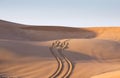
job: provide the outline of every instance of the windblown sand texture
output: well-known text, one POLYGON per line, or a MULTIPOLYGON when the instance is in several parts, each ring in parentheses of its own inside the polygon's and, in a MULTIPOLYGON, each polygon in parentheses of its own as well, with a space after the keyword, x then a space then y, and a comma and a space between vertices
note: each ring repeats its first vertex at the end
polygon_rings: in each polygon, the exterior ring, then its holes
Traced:
POLYGON ((4 76, 7 78, 9 77, 18 78, 120 78, 120 28, 118 27, 112 27, 80 28, 63 27, 55 26, 32 26, 19 24, 0 20, 0 78, 4 76), (65 44, 63 43, 67 40, 69 40, 65 44), (59 43, 55 42, 57 41, 61 43, 59 43))

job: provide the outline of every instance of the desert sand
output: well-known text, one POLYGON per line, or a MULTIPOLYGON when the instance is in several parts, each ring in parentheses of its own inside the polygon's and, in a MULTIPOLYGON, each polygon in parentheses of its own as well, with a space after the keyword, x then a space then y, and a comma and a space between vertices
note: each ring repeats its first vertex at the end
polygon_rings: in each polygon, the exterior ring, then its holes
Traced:
POLYGON ((120 78, 120 34, 119 36, 120 31, 120 27, 102 27, 82 28, 63 27, 57 26, 34 26, 19 24, 11 22, 0 20, 0 78, 1 78, 5 75, 5 78, 11 77, 16 78, 120 78))

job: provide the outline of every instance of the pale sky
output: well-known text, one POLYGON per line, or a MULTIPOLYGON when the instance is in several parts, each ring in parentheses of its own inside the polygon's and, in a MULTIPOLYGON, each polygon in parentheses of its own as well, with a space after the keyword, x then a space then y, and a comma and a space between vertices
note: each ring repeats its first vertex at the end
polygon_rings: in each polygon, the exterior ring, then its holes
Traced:
POLYGON ((120 26, 120 0, 0 0, 0 19, 24 24, 37 25, 56 25, 80 27, 97 26, 120 26))

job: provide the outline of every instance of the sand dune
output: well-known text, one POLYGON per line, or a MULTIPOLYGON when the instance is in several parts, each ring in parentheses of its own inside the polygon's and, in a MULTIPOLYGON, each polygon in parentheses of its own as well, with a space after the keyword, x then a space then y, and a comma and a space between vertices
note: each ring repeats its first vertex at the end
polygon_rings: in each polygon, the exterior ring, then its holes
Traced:
MULTIPOLYGON (((77 28, 53 26, 52 27, 46 26, 33 26, 18 24, 10 22, 0 20, 0 76, 2 77, 3 75, 8 77, 9 76, 17 78, 17 77, 24 78, 48 78, 53 74, 54 74, 58 67, 59 65, 60 72, 58 70, 59 75, 57 74, 56 78, 61 78, 67 71, 66 76, 70 78, 119 78, 120 76, 120 71, 119 73, 120 67, 120 39, 119 32, 120 34, 120 29, 119 27, 93 28, 77 28), (63 42, 66 40, 70 40, 68 42, 68 49, 63 50, 62 52, 63 54, 61 58, 60 53, 57 49, 53 52, 55 52, 57 57, 55 58, 53 54, 51 52, 49 48, 56 40, 63 42), (64 54, 65 57, 63 57, 64 54), (68 73, 69 76, 67 76, 68 73)), ((61 44, 57 45, 61 47, 61 44)))
POLYGON ((103 73, 105 74, 97 75, 90 78, 119 78, 120 76, 120 71, 112 71, 114 72, 103 73))
POLYGON ((120 27, 101 27, 99 28, 89 28, 88 30, 95 32, 97 34, 96 38, 100 39, 111 40, 120 41, 120 35, 119 37, 120 27))

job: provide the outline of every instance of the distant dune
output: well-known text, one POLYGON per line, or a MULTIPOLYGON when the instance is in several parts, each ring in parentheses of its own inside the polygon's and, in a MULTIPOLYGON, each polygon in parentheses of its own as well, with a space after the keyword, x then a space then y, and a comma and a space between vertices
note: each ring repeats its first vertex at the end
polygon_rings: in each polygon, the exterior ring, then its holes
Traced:
POLYGON ((67 78, 65 77, 72 78, 120 78, 120 34, 119 36, 120 31, 120 27, 104 27, 84 28, 60 27, 61 26, 34 26, 24 25, 6 21, 0 20, 0 77, 4 76, 8 77, 23 78, 63 78, 61 77, 67 78), (62 55, 59 54, 62 53, 62 55))

